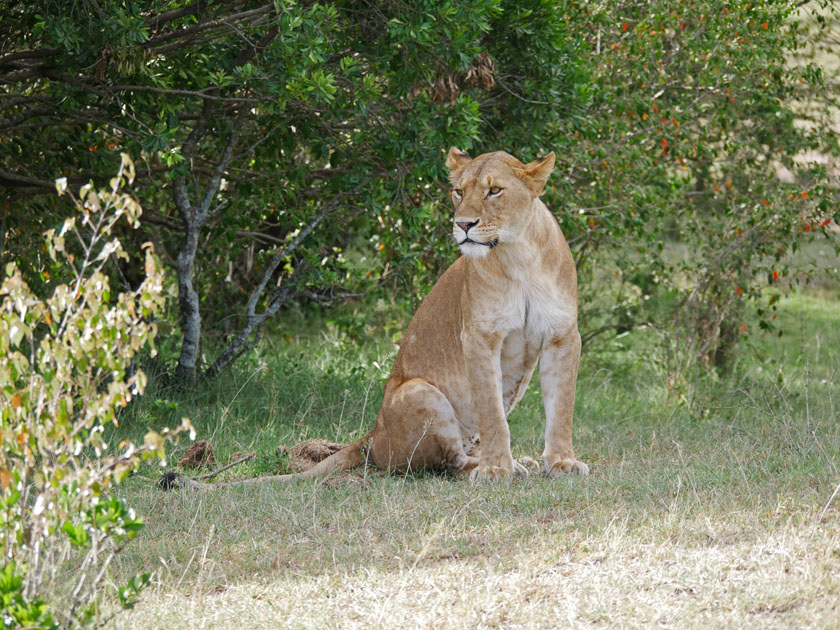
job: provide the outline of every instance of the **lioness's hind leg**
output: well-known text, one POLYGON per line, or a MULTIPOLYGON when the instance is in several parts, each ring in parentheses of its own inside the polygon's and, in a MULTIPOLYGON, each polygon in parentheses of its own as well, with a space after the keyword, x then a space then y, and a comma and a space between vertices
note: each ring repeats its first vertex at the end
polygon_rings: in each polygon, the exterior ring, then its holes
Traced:
POLYGON ((407 381, 393 391, 387 404, 383 406, 387 435, 387 453, 381 451, 375 455, 375 462, 380 466, 380 458, 387 462, 386 468, 415 470, 428 469, 445 469, 454 473, 473 468, 477 463, 477 458, 468 456, 464 448, 463 439, 453 407, 444 394, 436 387, 423 379, 415 378, 407 381))
POLYGON ((449 466, 447 469, 450 473, 459 477, 468 478, 473 470, 479 465, 479 458, 473 456, 465 455, 466 459, 459 462, 459 466, 449 466))

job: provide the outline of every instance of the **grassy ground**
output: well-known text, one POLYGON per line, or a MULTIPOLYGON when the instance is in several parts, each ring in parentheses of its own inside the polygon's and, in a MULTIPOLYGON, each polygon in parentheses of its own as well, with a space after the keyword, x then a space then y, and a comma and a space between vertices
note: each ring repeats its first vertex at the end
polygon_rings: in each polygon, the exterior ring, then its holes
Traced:
MULTIPOLYGON (((840 480, 840 325, 840 301, 797 294, 782 301, 777 319, 788 335, 754 340, 758 347, 743 353, 728 379, 699 382, 688 392, 666 392, 655 361, 639 361, 643 330, 617 342, 636 347, 631 353, 606 350, 583 358, 576 411, 576 451, 593 468, 591 477, 550 480, 540 476, 508 483, 474 485, 444 476, 394 476, 368 471, 358 478, 200 493, 159 492, 140 480, 129 481, 123 491, 129 503, 146 516, 147 528, 112 565, 116 584, 141 570, 153 571, 153 582, 134 611, 121 615, 111 625, 120 628, 302 628, 663 627, 837 627, 840 622, 840 499, 828 502, 840 480)), ((222 464, 236 451, 256 451, 260 456, 250 471, 239 468, 223 473, 228 479, 284 466, 273 449, 311 436, 347 441, 371 427, 394 348, 385 343, 360 350, 334 333, 311 339, 279 339, 204 396, 170 400, 163 391, 150 392, 132 426, 173 424, 183 414, 191 417, 202 439, 210 439, 222 464)), ((541 449, 542 415, 536 382, 511 418, 514 454, 538 456, 541 449)))

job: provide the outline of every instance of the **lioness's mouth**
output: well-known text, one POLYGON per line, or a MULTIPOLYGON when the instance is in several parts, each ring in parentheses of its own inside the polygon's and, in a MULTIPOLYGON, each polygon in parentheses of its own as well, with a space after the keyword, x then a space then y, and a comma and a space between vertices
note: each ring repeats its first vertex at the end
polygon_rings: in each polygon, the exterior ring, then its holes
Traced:
POLYGON ((499 241, 499 238, 494 238, 486 242, 482 242, 476 241, 468 237, 459 243, 459 246, 467 243, 471 243, 480 245, 485 246, 491 249, 498 245, 499 241))

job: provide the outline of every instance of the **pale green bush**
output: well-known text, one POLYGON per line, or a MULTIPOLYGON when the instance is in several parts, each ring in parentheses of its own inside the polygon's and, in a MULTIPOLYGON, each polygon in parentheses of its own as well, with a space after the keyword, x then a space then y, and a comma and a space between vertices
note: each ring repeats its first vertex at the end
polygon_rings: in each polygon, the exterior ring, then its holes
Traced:
MULTIPOLYGON (((190 426, 186 419, 176 432, 147 432, 142 446, 123 441, 112 454, 102 436, 107 423, 118 423, 119 413, 147 385, 142 371, 130 372, 132 356, 148 345, 154 354, 155 314, 163 308, 163 274, 150 243, 145 246, 145 279, 137 289, 112 296, 105 265, 128 257, 112 230, 122 218, 136 228, 142 208, 130 195, 120 192, 120 187, 134 178, 134 166, 125 154, 118 173, 106 189, 96 191, 90 184, 82 187, 77 198, 66 189, 66 179, 55 182, 59 194, 68 194, 79 212, 60 228, 44 233, 45 249, 71 280, 58 285, 45 300, 33 293, 14 263, 7 264, 0 294, 0 429, 4 446, 0 455, 0 544, 4 566, 0 574, 0 623, 5 627, 61 627, 97 618, 103 581, 109 561, 143 526, 141 518, 108 492, 144 460, 163 459, 165 439, 190 426)), ((148 575, 140 575, 116 593, 126 606, 148 581, 148 575)))

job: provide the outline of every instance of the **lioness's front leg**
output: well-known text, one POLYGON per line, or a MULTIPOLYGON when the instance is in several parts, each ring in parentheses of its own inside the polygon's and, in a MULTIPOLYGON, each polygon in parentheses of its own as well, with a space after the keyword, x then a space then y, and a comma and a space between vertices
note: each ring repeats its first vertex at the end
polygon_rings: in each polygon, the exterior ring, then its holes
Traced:
POLYGON ((498 479, 510 476, 525 476, 529 473, 524 466, 513 459, 510 443, 510 434, 504 410, 503 401, 501 364, 501 352, 502 336, 497 333, 486 333, 475 330, 465 329, 462 340, 467 368, 472 403, 479 427, 480 451, 479 464, 471 473, 471 479, 498 479))
POLYGON ((581 347, 581 340, 577 327, 573 326, 566 334, 553 337, 544 347, 540 361, 540 382, 546 416, 545 447, 543 455, 544 471, 552 476, 567 472, 575 472, 585 475, 589 473, 588 465, 576 459, 572 445, 572 431, 576 381, 581 347))

